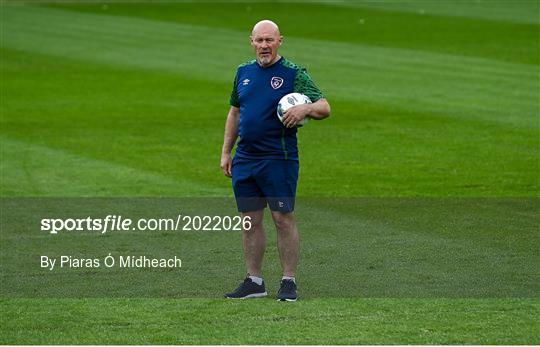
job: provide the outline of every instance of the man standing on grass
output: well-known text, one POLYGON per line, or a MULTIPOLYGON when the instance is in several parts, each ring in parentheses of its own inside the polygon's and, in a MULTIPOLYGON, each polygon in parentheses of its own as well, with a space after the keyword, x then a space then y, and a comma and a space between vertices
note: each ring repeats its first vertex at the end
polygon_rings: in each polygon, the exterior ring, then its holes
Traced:
POLYGON ((330 106, 305 70, 277 54, 283 38, 276 23, 264 19, 254 26, 250 40, 257 59, 239 66, 237 70, 230 101, 231 106, 227 117, 221 159, 221 168, 226 176, 232 177, 232 183, 238 209, 244 217, 251 217, 252 229, 243 231, 243 246, 248 275, 234 292, 226 294, 227 298, 248 298, 263 297, 267 295, 262 275, 262 263, 266 245, 266 235, 263 226, 264 209, 268 204, 277 232, 277 243, 283 274, 277 299, 283 301, 297 301, 297 289, 295 277, 299 256, 299 235, 294 214, 293 215, 299 167, 297 143, 297 124, 305 118, 324 119, 330 115, 330 106), (296 92, 307 95, 313 103, 294 106, 284 113, 283 123, 277 118, 276 109, 279 101, 285 94, 296 92), (239 136, 235 157, 231 160, 231 153, 239 136))

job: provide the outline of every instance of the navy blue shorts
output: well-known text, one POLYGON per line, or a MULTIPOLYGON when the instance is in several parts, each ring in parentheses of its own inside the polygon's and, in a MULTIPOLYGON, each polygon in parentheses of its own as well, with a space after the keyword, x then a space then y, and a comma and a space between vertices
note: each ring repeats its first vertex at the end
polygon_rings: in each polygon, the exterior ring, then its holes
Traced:
POLYGON ((287 160, 259 159, 255 160, 238 158, 234 157, 232 164, 232 184, 239 212, 246 212, 255 211, 263 209, 268 205, 271 210, 286 213, 292 212, 294 209, 299 167, 299 162, 295 160, 287 160))

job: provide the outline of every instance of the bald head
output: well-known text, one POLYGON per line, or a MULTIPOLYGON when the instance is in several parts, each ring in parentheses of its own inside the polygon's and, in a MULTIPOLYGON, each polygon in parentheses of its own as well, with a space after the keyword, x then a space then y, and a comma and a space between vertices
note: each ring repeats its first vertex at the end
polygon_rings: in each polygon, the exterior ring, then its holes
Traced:
POLYGON ((257 60, 262 67, 266 67, 270 66, 279 60, 278 49, 283 41, 277 24, 269 20, 262 20, 255 24, 253 28, 251 36, 250 35, 251 44, 255 51, 257 60))
POLYGON ((262 20, 255 24, 252 31, 252 36, 260 32, 264 32, 269 33, 271 32, 278 36, 282 36, 280 34, 279 28, 276 23, 270 20, 262 20))

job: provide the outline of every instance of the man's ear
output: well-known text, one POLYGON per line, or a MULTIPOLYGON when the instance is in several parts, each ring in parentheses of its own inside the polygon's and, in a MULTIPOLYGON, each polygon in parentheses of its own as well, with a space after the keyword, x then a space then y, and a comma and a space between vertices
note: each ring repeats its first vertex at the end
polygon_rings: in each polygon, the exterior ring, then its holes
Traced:
POLYGON ((283 41, 283 36, 280 36, 279 45, 280 47, 283 41))

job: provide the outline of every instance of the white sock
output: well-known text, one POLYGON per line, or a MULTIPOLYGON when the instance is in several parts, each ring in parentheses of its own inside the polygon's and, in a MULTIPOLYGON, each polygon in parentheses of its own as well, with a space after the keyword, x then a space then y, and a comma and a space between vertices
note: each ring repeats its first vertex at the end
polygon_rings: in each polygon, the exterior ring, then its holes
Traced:
POLYGON ((252 281, 258 285, 262 285, 263 281, 263 278, 259 277, 253 276, 250 275, 249 277, 252 281))
POLYGON ((283 275, 282 280, 291 280, 295 283, 296 283, 295 278, 296 277, 284 276, 283 275))

